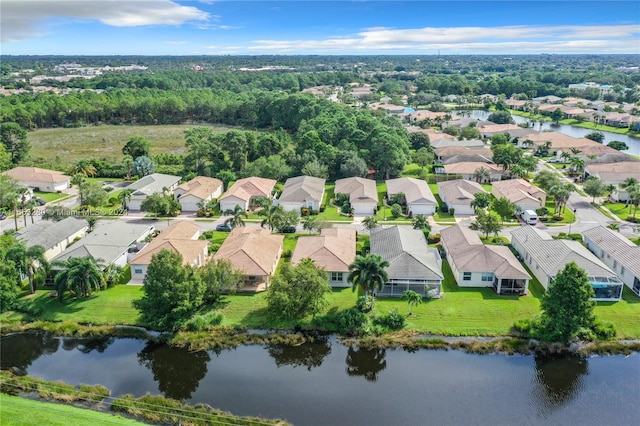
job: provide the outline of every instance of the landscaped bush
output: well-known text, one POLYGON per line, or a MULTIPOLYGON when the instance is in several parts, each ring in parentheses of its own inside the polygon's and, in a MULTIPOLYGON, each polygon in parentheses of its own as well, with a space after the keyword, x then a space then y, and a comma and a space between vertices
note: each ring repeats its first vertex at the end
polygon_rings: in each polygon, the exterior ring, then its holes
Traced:
POLYGON ((223 314, 219 312, 211 311, 207 313, 202 315, 197 315, 188 320, 185 324, 184 328, 190 331, 201 331, 220 325, 223 319, 223 314))
POLYGON ((448 214, 452 216, 455 214, 455 210, 454 208, 450 208, 448 211, 448 214))
POLYGON ((32 300, 18 300, 11 304, 13 305, 7 307, 11 310, 22 313, 29 316, 33 317, 37 317, 41 315, 43 311, 41 307, 37 306, 32 300))
POLYGON ((366 312, 370 312, 372 308, 371 305, 371 297, 367 295, 368 296, 360 296, 357 301, 356 304, 356 309, 361 312, 366 313, 366 312))
POLYGON ((514 322, 513 327, 515 330, 527 336, 530 334, 531 328, 531 321, 528 319, 519 319, 514 322))
POLYGON ((402 329, 405 325, 405 316, 401 314, 396 310, 382 316, 374 318, 374 324, 382 326, 390 330, 398 330, 402 329))
POLYGON ((324 212, 326 209, 326 204, 325 206, 324 204, 320 206, 320 212, 324 212))
POLYGON ((441 240, 441 235, 440 233, 436 233, 434 234, 428 234, 427 238, 428 244, 436 244, 440 242, 441 240))
POLYGON ((616 329, 614 324, 608 321, 596 320, 592 330, 597 338, 603 340, 609 340, 615 338, 616 334, 616 329))
POLYGON ((398 204, 393 204, 391 208, 391 214, 394 219, 395 219, 401 216, 402 214, 402 206, 398 204))

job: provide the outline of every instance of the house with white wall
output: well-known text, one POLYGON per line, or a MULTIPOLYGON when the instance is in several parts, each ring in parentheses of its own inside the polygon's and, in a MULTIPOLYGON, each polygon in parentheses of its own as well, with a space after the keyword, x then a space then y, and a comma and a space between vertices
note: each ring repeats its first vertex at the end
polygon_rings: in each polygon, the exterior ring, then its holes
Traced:
POLYGON ((474 208, 470 206, 474 199, 475 193, 487 193, 480 184, 474 181, 459 179, 456 180, 437 182, 439 196, 443 203, 445 203, 449 209, 454 209, 454 215, 471 215, 475 213, 474 208))
POLYGON ((378 197, 376 183, 374 180, 357 177, 352 177, 348 178, 340 179, 335 182, 334 194, 344 194, 348 195, 351 206, 355 215, 373 215, 378 205, 378 197))
POLYGON ((287 211, 296 211, 300 212, 301 207, 307 208, 311 210, 319 211, 325 192, 325 179, 308 176, 300 176, 289 178, 285 183, 281 194, 277 200, 277 204, 287 211))
POLYGON ((249 209, 251 202, 257 198, 266 198, 271 199, 273 190, 277 181, 272 179, 257 177, 248 177, 236 181, 220 198, 220 210, 224 212, 229 210, 233 211, 238 205, 245 211, 249 209))
POLYGON ((539 208, 544 206, 546 201, 546 192, 523 179, 512 179, 510 180, 497 181, 492 184, 492 194, 497 198, 506 198, 520 208, 521 211, 532 210, 534 211, 539 208))
POLYGON ((222 194, 224 185, 221 180, 214 178, 201 176, 197 176, 191 180, 176 187, 174 191, 174 195, 181 205, 183 212, 194 212, 199 210, 199 206, 212 200, 219 198, 222 194))
POLYGON ((128 210, 140 210, 142 202, 146 200, 148 196, 155 194, 161 194, 167 191, 171 194, 177 186, 182 177, 158 173, 154 173, 143 177, 127 186, 125 189, 132 190, 131 196, 127 203, 128 210))
POLYGON ((26 247, 40 246, 45 249, 44 257, 49 261, 64 251, 70 245, 77 240, 85 236, 88 228, 88 224, 86 220, 75 218, 77 217, 68 217, 60 221, 54 222, 42 220, 22 229, 15 234, 16 238, 24 243, 26 247))
POLYGON ((16 180, 23 186, 31 188, 37 191, 46 192, 61 192, 70 187, 70 177, 61 172, 53 170, 43 169, 35 167, 16 167, 1 173, 12 177, 16 180))
POLYGON ((410 178, 398 178, 394 179, 386 180, 387 192, 389 198, 397 194, 404 194, 407 208, 407 212, 413 215, 429 215, 435 213, 437 206, 437 201, 434 195, 425 180, 410 178))

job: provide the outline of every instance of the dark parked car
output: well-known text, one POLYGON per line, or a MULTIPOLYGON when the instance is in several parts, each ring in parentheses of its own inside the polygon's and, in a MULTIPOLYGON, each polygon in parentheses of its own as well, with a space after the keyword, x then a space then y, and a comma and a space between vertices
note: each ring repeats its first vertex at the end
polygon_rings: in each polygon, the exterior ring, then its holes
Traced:
POLYGON ((0 212, 0 220, 2 220, 6 219, 7 216, 6 213, 2 212, 0 212))
POLYGON ((230 232, 232 230, 232 226, 228 224, 224 224, 224 223, 216 226, 216 231, 230 232))
POLYGON ((37 203, 41 206, 45 205, 46 203, 44 199, 43 201, 43 199, 39 197, 35 197, 34 199, 36 203, 37 203))
POLYGON ((296 231, 296 227, 294 226, 284 226, 286 227, 282 227, 280 230, 281 233, 295 233, 296 231))

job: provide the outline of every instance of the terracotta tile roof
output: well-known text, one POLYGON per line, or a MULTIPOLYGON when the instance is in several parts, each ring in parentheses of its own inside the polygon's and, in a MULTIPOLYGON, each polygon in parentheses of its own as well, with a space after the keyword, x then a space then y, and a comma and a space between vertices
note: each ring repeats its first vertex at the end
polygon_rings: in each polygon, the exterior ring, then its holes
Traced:
POLYGON ((214 256, 214 260, 223 259, 230 261, 234 269, 241 270, 247 275, 263 276, 273 274, 282 249, 284 238, 282 235, 274 235, 269 231, 265 229, 254 227, 238 227, 233 230, 214 256))
POLYGON ((57 171, 32 167, 16 167, 2 173, 10 176, 19 181, 43 182, 50 183, 55 183, 64 182, 71 179, 70 177, 61 172, 57 171))
POLYGON ((208 198, 224 184, 221 180, 214 178, 201 176, 197 176, 191 180, 178 186, 176 190, 180 189, 185 191, 180 197, 191 195, 203 200, 208 198))
POLYGON ((352 229, 342 228, 330 228, 323 231, 320 236, 299 237, 295 250, 292 255, 291 262, 295 265, 305 258, 310 258, 319 266, 330 272, 348 272, 348 266, 355 261, 356 253, 356 231, 352 229), (332 229, 341 230, 333 233, 332 229), (333 234, 343 234, 340 236, 333 234))
POLYGON ((546 192, 543 190, 531 184, 523 179, 512 179, 510 180, 506 180, 493 182, 492 187, 494 195, 498 198, 505 197, 515 203, 525 200, 529 200, 539 202, 539 199, 546 199, 546 192))
POLYGON ((277 181, 272 179, 257 177, 247 177, 249 178, 238 179, 220 198, 220 200, 233 196, 239 199, 246 201, 253 197, 269 197, 277 181))
POLYGON ((479 183, 462 179, 439 182, 437 185, 440 198, 447 203, 460 204, 470 204, 474 199, 474 195, 479 192, 486 192, 479 183))
POLYGON ((337 194, 349 194, 350 202, 359 201, 372 201, 376 203, 378 202, 378 197, 375 180, 373 180, 357 177, 340 179, 336 181, 334 191, 337 194))
POLYGON ((131 264, 150 264, 153 255, 164 249, 172 250, 181 254, 183 258, 183 264, 192 264, 197 258, 208 247, 208 242, 203 240, 197 240, 200 228, 197 224, 187 221, 179 221, 169 226, 158 235, 133 258, 128 262, 131 264))
POLYGON ((325 179, 307 176, 297 176, 299 177, 290 178, 286 181, 278 201, 289 201, 293 202, 314 201, 321 202, 324 193, 325 183, 325 179))
POLYGON ((503 172, 502 168, 494 164, 481 162, 461 162, 448 164, 443 165, 444 169, 447 174, 473 174, 478 168, 483 167, 492 173, 497 173, 502 174, 503 172))

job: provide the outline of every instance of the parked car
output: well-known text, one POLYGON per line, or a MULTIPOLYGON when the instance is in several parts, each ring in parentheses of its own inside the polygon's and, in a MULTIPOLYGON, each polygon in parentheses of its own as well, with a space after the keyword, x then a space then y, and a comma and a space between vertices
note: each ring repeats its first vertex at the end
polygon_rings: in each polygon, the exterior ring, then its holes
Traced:
POLYGON ((229 224, 224 224, 224 223, 216 226, 216 231, 228 232, 232 231, 232 226, 229 224))
POLYGON ((41 206, 45 205, 46 203, 47 202, 40 197, 35 197, 34 199, 36 203, 37 203, 41 206))
POLYGON ((0 220, 2 220, 6 219, 7 216, 6 213, 2 212, 0 212, 0 220))
POLYGON ((558 163, 561 161, 556 158, 551 158, 547 160, 547 163, 558 163))
POLYGON ((296 231, 296 227, 294 226, 285 226, 278 230, 282 233, 295 233, 296 231))

